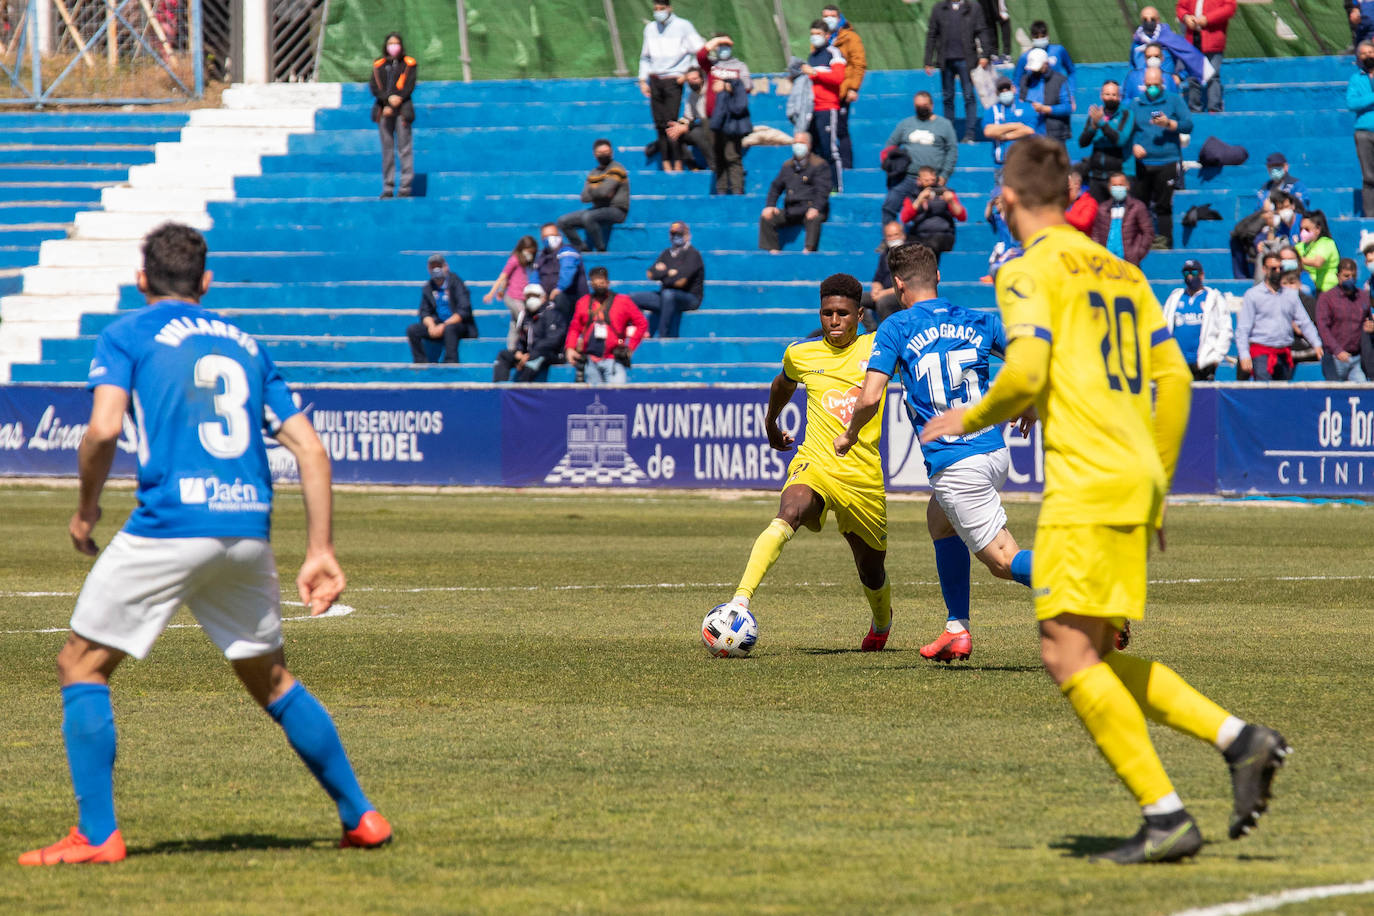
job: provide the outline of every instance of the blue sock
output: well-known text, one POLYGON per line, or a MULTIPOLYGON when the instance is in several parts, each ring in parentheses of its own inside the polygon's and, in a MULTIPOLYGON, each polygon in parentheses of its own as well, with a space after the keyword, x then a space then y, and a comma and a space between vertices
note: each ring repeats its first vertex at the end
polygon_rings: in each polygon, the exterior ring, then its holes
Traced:
POLYGON ((947 608, 949 620, 969 620, 971 563, 969 549, 958 535, 933 540, 938 576, 943 597, 947 608))
POLYGON ((1011 564, 1011 570, 1012 578, 1017 582, 1027 587, 1031 587, 1032 561, 1032 550, 1021 550, 1014 557, 1011 564))
POLYGON ((362 816, 374 807, 362 792, 331 717, 321 703, 298 681, 288 692, 265 708, 268 713, 282 728, 288 741, 338 807, 340 819, 348 830, 356 828, 362 816))
POLYGON ((64 715, 62 728, 79 814, 79 830, 93 846, 103 844, 117 828, 114 811, 112 779, 116 752, 116 736, 109 687, 104 684, 78 683, 61 688, 64 715))

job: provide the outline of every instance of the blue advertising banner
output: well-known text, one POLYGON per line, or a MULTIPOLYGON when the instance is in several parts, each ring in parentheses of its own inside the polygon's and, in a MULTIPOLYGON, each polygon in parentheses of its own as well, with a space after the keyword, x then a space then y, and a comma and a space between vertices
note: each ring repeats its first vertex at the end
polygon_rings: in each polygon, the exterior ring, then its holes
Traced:
POLYGON ((1221 493, 1317 496, 1366 496, 1374 494, 1374 387, 1274 384, 1218 388, 1217 487, 1221 493))

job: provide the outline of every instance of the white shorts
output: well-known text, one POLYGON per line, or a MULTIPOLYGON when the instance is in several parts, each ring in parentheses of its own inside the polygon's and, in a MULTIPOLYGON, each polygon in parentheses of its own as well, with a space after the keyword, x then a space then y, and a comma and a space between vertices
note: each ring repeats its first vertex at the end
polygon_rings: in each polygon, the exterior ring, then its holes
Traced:
POLYGON ((1000 499, 999 489, 1006 483, 1010 462, 1008 449, 1003 448, 993 452, 974 455, 960 460, 933 475, 930 481, 935 498, 952 526, 971 551, 976 553, 989 545, 1007 524, 1007 518, 1000 499))
POLYGON ((142 659, 182 604, 186 604, 207 635, 230 661, 262 656, 281 647, 280 589, 273 552, 268 541, 255 538, 147 538, 120 531, 114 536, 89 573, 75 607, 70 626, 77 635, 142 659))

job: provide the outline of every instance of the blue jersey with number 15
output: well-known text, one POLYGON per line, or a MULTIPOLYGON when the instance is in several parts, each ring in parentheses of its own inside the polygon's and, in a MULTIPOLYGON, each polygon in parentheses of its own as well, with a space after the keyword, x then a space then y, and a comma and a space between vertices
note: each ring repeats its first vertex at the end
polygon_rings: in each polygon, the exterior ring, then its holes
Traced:
POLYGON ((138 430, 138 505, 123 529, 130 534, 149 537, 268 537, 272 496, 271 478, 262 432, 276 433, 282 422, 298 412, 287 386, 265 352, 252 337, 226 319, 190 303, 165 300, 114 322, 99 336, 88 376, 88 388, 111 384, 129 393, 131 411, 138 430))
MULTIPOLYGON (((1003 356, 1006 344, 1004 328, 998 313, 968 310, 939 298, 920 302, 887 318, 878 329, 868 367, 892 377, 900 374, 908 416, 918 433, 931 418, 947 409, 969 407, 981 400, 988 387, 990 356, 1003 356)), ((928 476, 972 455, 994 452, 1006 446, 999 427, 961 436, 949 436, 921 446, 928 476)))

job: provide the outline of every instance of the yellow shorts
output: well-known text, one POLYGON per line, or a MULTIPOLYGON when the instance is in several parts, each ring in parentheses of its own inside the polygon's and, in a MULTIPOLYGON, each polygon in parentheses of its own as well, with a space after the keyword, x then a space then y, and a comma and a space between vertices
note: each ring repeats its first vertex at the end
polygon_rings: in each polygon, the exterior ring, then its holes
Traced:
POLYGON ((1065 613, 1121 620, 1143 618, 1146 598, 1147 557, 1151 526, 1142 524, 1130 526, 1087 525, 1038 527, 1034 543, 1032 582, 1037 620, 1047 620, 1065 613))
POLYGON ((876 551, 886 551, 887 545, 885 489, 880 485, 876 487, 857 487, 836 479, 808 460, 799 456, 792 461, 783 489, 796 485, 806 486, 820 495, 825 503, 819 522, 824 527, 827 513, 833 510, 840 534, 855 534, 876 551))

